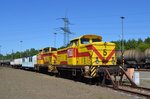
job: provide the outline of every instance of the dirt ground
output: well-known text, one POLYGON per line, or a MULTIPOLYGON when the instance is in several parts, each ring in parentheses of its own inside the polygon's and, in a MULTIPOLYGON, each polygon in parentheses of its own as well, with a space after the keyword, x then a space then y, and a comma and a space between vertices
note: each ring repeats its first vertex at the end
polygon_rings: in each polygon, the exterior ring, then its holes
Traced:
POLYGON ((139 97, 135 96, 131 96, 130 94, 126 94, 121 92, 115 91, 108 88, 106 88, 94 85, 90 85, 80 82, 76 82, 72 80, 65 79, 43 74, 27 71, 16 69, 8 68, 4 67, 0 67, 0 99, 140 99, 139 97))
POLYGON ((146 71, 148 72, 140 71, 139 74, 140 72, 139 78, 140 76, 140 86, 146 87, 150 88, 150 72, 146 71))

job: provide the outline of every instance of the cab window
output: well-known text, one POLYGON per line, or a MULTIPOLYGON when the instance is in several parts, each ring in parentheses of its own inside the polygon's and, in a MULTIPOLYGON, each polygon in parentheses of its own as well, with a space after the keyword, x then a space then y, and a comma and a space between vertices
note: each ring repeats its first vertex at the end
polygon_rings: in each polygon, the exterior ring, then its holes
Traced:
POLYGON ((102 40, 98 39, 92 39, 92 42, 100 42, 102 40))
POLYGON ((78 44, 78 40, 77 40, 74 42, 76 46, 80 45, 78 44))
POLYGON ((43 52, 41 51, 43 50, 39 50, 39 53, 43 52))
POLYGON ((44 51, 45 52, 49 52, 49 48, 45 48, 44 51))
POLYGON ((58 49, 54 48, 51 48, 51 51, 56 51, 58 49))
POLYGON ((76 41, 71 41, 69 45, 70 46, 74 46, 72 45, 78 46, 79 44, 78 45, 78 40, 74 40, 76 41))
POLYGON ((89 44, 90 42, 91 41, 87 38, 81 38, 81 44, 89 44))
POLYGON ((32 62, 32 57, 29 57, 29 62, 32 62))
POLYGON ((69 46, 73 46, 73 41, 71 41, 69 45, 69 46))

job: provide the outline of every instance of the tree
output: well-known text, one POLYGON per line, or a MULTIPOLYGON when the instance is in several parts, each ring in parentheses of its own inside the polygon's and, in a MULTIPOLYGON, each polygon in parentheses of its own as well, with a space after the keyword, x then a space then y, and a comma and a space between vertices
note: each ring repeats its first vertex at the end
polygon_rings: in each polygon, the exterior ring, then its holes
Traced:
POLYGON ((143 43, 143 41, 140 37, 137 42, 138 44, 143 43))
POLYGON ((127 50, 130 49, 135 49, 138 45, 137 41, 134 39, 130 40, 129 39, 126 43, 126 45, 125 45, 127 50))
POLYGON ((148 44, 144 43, 140 43, 136 49, 137 49, 144 52, 146 49, 150 47, 148 44))
POLYGON ((22 58, 23 57, 27 57, 35 55, 38 53, 38 50, 36 50, 33 48, 29 49, 28 49, 23 52, 18 52, 20 51, 14 52, 16 53, 7 54, 4 56, 0 54, 0 61, 2 58, 3 56, 3 59, 13 59, 20 58, 20 54, 22 58))
POLYGON ((150 45, 150 37, 149 37, 145 39, 144 42, 145 43, 150 45))
POLYGON ((121 50, 121 41, 120 40, 118 41, 111 41, 111 42, 116 44, 116 50, 121 50))
MULTIPOLYGON (((133 49, 137 49, 143 51, 147 48, 149 48, 150 46, 150 38, 149 37, 147 38, 144 40, 143 41, 140 37, 138 40, 132 39, 130 39, 126 41, 124 41, 124 49, 126 50, 133 49)), ((121 41, 111 41, 116 44, 116 50, 121 50, 121 41)))

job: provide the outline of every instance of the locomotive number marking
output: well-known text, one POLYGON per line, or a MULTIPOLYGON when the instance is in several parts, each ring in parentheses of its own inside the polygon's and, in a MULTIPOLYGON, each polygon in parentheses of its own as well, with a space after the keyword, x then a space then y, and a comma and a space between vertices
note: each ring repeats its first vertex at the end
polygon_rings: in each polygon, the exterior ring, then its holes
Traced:
POLYGON ((107 54, 107 50, 105 48, 103 51, 103 55, 106 56, 107 54))

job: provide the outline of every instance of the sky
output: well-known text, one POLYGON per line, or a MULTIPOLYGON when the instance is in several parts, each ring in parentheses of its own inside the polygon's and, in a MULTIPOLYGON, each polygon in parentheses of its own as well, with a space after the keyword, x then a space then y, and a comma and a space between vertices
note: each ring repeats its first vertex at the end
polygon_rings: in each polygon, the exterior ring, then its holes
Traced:
POLYGON ((64 32, 59 28, 64 26, 63 20, 60 19, 67 16, 71 24, 69 26, 70 31, 73 33, 69 38, 72 39, 80 36, 86 34, 94 34, 102 36, 104 41, 106 42, 119 40, 121 39, 122 29, 121 16, 124 16, 123 23, 123 31, 125 40, 142 38, 143 40, 148 37, 150 37, 150 0, 0 0, 0 53, 5 54, 3 55, 10 53, 18 51, 24 51, 31 48, 39 49, 50 46, 53 47, 59 47, 63 45, 64 36, 63 35, 64 32), (55 37, 54 33, 57 33, 56 38, 56 46, 54 45, 55 37))

